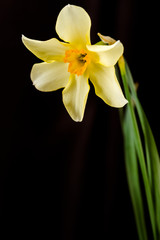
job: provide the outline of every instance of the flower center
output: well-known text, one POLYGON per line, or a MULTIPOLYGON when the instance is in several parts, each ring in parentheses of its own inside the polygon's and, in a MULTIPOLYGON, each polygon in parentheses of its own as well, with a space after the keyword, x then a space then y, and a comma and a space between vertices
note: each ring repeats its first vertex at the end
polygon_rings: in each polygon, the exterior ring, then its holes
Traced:
POLYGON ((77 74, 78 76, 83 74, 85 71, 87 67, 90 62, 90 59, 86 50, 82 49, 81 50, 73 49, 71 50, 67 50, 65 53, 64 61, 65 63, 69 63, 68 72, 70 72, 72 74, 77 74))

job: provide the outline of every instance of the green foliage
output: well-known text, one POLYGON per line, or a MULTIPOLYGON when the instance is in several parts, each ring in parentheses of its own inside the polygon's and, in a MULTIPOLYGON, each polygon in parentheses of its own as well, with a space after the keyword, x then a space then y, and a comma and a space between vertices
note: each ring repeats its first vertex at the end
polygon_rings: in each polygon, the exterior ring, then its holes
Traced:
POLYGON ((150 219, 151 227, 154 240, 160 240, 160 160, 158 152, 156 145, 149 123, 138 98, 132 76, 129 68, 126 62, 123 57, 119 61, 119 65, 120 73, 122 80, 126 97, 128 100, 128 104, 126 107, 126 111, 121 110, 121 122, 124 138, 124 149, 126 169, 128 184, 132 202, 135 217, 137 228, 138 235, 140 240, 147 240, 148 236, 144 210, 143 206, 144 204, 144 199, 147 203, 148 211, 150 219), (142 187, 144 187, 146 200, 142 194, 142 187), (142 176, 143 184, 144 185, 140 184, 140 175, 142 176), (140 128, 141 130, 141 135, 140 132, 140 128))

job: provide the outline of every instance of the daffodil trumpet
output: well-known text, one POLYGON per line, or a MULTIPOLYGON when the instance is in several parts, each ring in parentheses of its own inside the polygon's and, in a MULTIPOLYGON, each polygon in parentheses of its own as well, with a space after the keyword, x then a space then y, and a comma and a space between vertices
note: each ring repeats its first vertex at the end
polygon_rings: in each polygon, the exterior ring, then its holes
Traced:
POLYGON ((128 102, 124 96, 115 73, 115 65, 123 53, 124 49, 122 44, 119 40, 109 45, 91 45, 90 36, 91 21, 89 16, 83 8, 72 5, 67 5, 59 13, 56 24, 56 31, 61 41, 55 38, 50 39, 46 41, 41 41, 30 39, 22 35, 22 40, 25 46, 36 56, 44 62, 35 64, 34 64, 31 71, 31 79, 34 85, 38 90, 46 92, 49 91, 54 91, 63 87, 62 95, 63 103, 69 114, 74 121, 82 121, 83 119, 85 108, 90 88, 89 81, 90 80, 94 86, 96 95, 100 97, 105 103, 113 107, 121 108, 128 102))

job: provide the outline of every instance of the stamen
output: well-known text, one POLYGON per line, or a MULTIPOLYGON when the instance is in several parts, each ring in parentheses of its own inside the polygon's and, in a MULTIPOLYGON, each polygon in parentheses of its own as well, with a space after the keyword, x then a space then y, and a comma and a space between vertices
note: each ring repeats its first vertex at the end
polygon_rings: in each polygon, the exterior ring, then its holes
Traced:
POLYGON ((85 52, 87 51, 83 49, 79 50, 76 49, 72 50, 67 50, 65 53, 64 62, 69 63, 68 71, 73 74, 77 74, 78 76, 83 74, 85 71, 90 61, 90 59, 87 52, 85 52))
POLYGON ((78 56, 78 60, 84 63, 87 61, 84 59, 87 54, 88 53, 83 53, 85 54, 81 54, 78 56))

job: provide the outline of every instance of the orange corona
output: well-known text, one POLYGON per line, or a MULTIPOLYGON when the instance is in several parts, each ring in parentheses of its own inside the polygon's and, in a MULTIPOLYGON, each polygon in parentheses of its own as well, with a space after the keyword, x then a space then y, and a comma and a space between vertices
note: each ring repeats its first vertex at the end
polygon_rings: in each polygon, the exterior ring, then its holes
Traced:
POLYGON ((89 63, 90 63, 90 59, 87 51, 83 49, 80 50, 74 49, 70 50, 67 50, 65 53, 64 61, 65 63, 69 63, 68 70, 71 74, 77 74, 78 76, 82 75, 85 71, 89 63))

